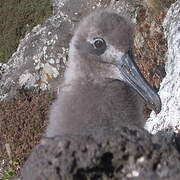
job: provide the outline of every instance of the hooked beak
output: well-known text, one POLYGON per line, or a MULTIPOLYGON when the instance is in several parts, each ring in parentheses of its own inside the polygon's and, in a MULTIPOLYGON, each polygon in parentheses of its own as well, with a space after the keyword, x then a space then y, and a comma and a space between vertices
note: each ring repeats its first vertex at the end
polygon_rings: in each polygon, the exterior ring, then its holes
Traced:
POLYGON ((159 95, 153 90, 149 84, 145 79, 141 73, 139 69, 133 60, 133 59, 130 58, 128 54, 125 54, 121 59, 117 59, 117 64, 116 64, 122 75, 124 80, 138 92, 144 99, 149 107, 156 112, 156 114, 160 112, 161 108, 161 101, 159 95))

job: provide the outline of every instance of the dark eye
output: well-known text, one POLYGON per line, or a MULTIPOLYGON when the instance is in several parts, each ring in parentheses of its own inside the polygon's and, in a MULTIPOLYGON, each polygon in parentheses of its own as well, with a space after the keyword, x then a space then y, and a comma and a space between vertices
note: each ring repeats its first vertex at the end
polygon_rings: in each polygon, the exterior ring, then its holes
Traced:
POLYGON ((92 42, 91 43, 91 44, 93 48, 91 49, 91 53, 94 54, 98 55, 98 56, 104 53, 106 49, 106 43, 104 39, 99 37, 95 37, 97 38, 94 38, 92 42))
POLYGON ((93 45, 95 49, 100 49, 106 46, 104 39, 100 38, 94 38, 93 45))

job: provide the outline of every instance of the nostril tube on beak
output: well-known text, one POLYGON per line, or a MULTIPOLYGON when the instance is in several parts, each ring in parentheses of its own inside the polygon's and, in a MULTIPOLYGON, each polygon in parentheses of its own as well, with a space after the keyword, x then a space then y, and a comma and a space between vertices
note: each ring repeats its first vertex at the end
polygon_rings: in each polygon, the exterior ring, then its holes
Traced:
POLYGON ((128 54, 126 54, 121 58, 117 59, 117 65, 123 76, 124 81, 126 82, 136 90, 143 98, 148 106, 157 113, 159 113, 161 109, 161 101, 159 96, 145 79, 140 71, 138 67, 132 58, 130 58, 128 54))

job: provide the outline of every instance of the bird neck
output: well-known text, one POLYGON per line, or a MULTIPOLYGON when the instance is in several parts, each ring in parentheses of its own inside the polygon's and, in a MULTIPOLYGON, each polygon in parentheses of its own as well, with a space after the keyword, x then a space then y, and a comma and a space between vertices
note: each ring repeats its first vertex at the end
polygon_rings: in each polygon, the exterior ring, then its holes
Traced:
POLYGON ((106 82, 96 83, 89 81, 87 82, 75 81, 71 84, 61 89, 59 101, 60 99, 61 107, 59 111, 61 119, 69 126, 63 126, 63 128, 74 133, 81 127, 81 130, 87 132, 92 129, 98 132, 106 128, 110 128, 114 129, 119 127, 121 125, 128 124, 132 124, 134 125, 143 123, 142 108, 141 99, 136 92, 124 83, 118 80, 114 81, 107 80, 106 82))
POLYGON ((81 63, 80 58, 78 60, 74 58, 70 58, 68 63, 67 66, 64 79, 65 84, 72 84, 76 83, 80 85, 81 84, 92 83, 99 83, 104 80, 99 76, 97 75, 92 71, 88 68, 92 65, 89 64, 81 63))

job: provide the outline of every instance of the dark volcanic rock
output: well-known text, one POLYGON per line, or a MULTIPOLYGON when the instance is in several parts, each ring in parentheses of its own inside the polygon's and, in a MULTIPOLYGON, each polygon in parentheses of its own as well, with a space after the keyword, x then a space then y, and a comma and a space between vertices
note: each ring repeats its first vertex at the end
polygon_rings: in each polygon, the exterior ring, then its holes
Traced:
POLYGON ((111 179, 115 180, 124 179, 136 179, 140 180, 149 179, 154 179, 158 180, 163 179, 174 180, 180 178, 180 156, 173 146, 169 146, 164 143, 155 143, 150 134, 143 130, 132 127, 122 127, 114 136, 108 137, 100 142, 98 142, 89 137, 71 136, 57 137, 53 139, 43 139, 40 145, 35 148, 32 154, 22 170, 21 180, 55 180, 59 179, 66 180, 104 180, 111 179))

